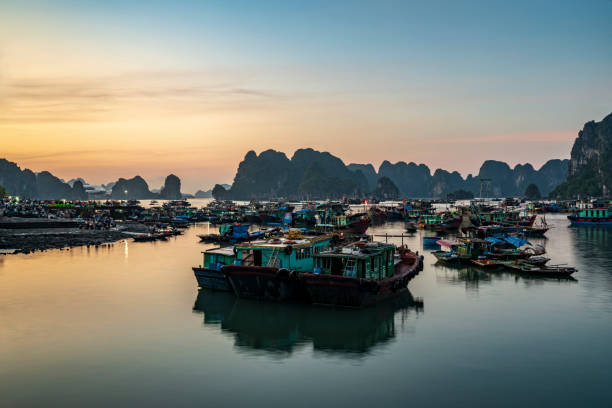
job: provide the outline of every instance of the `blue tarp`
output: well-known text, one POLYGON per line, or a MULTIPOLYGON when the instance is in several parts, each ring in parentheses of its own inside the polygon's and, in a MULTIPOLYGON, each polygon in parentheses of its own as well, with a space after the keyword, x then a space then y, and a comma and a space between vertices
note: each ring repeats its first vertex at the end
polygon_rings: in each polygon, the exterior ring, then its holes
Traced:
POLYGON ((233 238, 239 239, 246 238, 248 237, 248 233, 249 225, 234 225, 232 230, 233 232, 233 238))
POLYGON ((505 241, 517 248, 522 246, 526 244, 530 244, 529 242, 516 236, 508 236, 504 238, 505 241))
POLYGON ((406 205, 405 204, 404 209, 408 211, 413 209, 414 208, 410 205, 406 205))
POLYGON ((506 243, 511 245, 517 248, 522 246, 526 244, 530 244, 529 242, 521 238, 515 236, 511 236, 506 234, 497 234, 491 237, 485 238, 486 241, 490 243, 490 245, 496 245, 502 243, 506 243))
POLYGON ((500 243, 502 243, 505 241, 492 237, 487 237, 489 238, 485 238, 485 241, 489 242, 491 246, 496 245, 500 243))

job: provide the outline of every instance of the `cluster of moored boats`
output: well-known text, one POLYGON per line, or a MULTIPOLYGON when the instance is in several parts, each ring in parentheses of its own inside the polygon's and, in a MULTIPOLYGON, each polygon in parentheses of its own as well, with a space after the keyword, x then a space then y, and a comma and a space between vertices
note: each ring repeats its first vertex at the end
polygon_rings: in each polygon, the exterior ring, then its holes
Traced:
POLYGON ((576 272, 576 268, 564 265, 547 265, 551 258, 545 257, 545 248, 540 245, 530 243, 527 239, 531 237, 543 237, 549 228, 544 218, 539 227, 534 226, 537 214, 527 214, 521 215, 519 210, 511 211, 472 205, 471 210, 470 225, 461 228, 460 233, 453 239, 443 239, 439 237, 426 237, 425 245, 434 243, 441 248, 432 253, 439 263, 455 265, 466 264, 490 270, 505 268, 514 272, 522 274, 558 277, 569 276, 576 272))
POLYGON ((503 268, 522 274, 561 277, 573 274, 577 269, 564 265, 549 265, 543 246, 529 243, 529 237, 543 237, 549 228, 544 219, 535 227, 536 215, 523 208, 498 207, 477 203, 444 211, 434 208, 431 203, 418 201, 385 207, 373 206, 351 214, 347 205, 341 203, 303 204, 301 209, 280 203, 237 205, 227 202, 214 202, 206 209, 215 213, 216 220, 235 221, 219 224, 219 234, 200 235, 200 240, 220 242, 231 246, 212 249, 204 252, 202 265, 193 268, 199 287, 232 292, 240 298, 298 302, 358 307, 378 302, 406 288, 407 282, 422 269, 423 257, 402 246, 398 248, 391 244, 371 241, 364 233, 368 225, 388 220, 404 220, 408 232, 418 229, 453 233, 453 239, 427 236, 423 237, 441 248, 432 254, 442 264, 467 264, 486 269, 503 268), (251 224, 265 224, 258 229, 250 229, 251 224), (360 226, 353 229, 355 220, 360 226))
POLYGON ((481 268, 491 269, 496 268, 506 268, 521 274, 557 277, 569 276, 576 272, 576 268, 563 265, 546 265, 551 260, 544 255, 545 251, 541 245, 533 245, 520 237, 506 234, 497 234, 486 238, 461 237, 454 240, 446 239, 441 239, 436 242, 442 249, 432 253, 440 263, 454 265, 469 264, 481 268))

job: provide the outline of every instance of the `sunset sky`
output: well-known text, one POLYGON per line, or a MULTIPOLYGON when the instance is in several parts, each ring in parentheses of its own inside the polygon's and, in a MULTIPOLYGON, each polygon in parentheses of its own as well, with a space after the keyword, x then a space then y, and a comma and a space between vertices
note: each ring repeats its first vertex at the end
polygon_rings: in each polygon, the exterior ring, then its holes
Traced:
POLYGON ((0 156, 36 171, 47 170, 62 178, 84 177, 88 182, 98 184, 138 174, 148 180, 151 188, 158 188, 167 174, 174 173, 182 179, 184 193, 232 181, 237 165, 249 149, 260 152, 271 147, 291 155, 299 147, 310 147, 331 152, 348 163, 415 162, 467 173, 476 172, 485 159, 498 159, 514 164, 529 162, 538 167, 551 158, 568 158, 573 141, 586 120, 600 120, 612 110, 612 1, 443 2, 405 1, 241 1, 54 1, 0 0, 0 156))

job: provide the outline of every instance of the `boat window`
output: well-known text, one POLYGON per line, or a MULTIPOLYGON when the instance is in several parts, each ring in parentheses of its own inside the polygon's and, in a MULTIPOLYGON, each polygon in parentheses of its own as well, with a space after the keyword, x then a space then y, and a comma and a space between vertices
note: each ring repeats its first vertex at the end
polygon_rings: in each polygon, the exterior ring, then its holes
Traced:
POLYGON ((343 263, 341 258, 335 257, 331 259, 331 266, 330 271, 332 275, 343 275, 343 263))
POLYGON ((260 250, 254 250, 253 253, 253 265, 256 266, 262 266, 262 251, 260 250))

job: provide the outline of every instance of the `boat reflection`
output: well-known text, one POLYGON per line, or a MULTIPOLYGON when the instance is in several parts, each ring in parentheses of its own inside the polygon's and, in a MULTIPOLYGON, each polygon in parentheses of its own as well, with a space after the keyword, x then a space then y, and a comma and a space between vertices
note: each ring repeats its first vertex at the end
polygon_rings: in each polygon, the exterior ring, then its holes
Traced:
POLYGON ((359 357, 367 355, 395 338, 398 330, 402 329, 413 311, 419 313, 423 312, 423 302, 414 298, 408 291, 375 306, 358 310, 296 304, 251 301, 237 298, 231 293, 208 291, 199 291, 192 311, 204 314, 204 326, 220 326, 221 331, 233 336, 236 348, 249 353, 262 353, 275 355, 282 358, 309 344, 318 352, 329 353, 344 357, 359 357))

